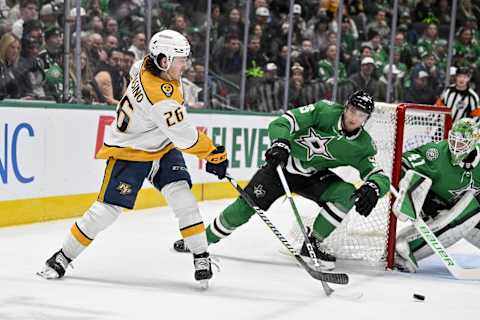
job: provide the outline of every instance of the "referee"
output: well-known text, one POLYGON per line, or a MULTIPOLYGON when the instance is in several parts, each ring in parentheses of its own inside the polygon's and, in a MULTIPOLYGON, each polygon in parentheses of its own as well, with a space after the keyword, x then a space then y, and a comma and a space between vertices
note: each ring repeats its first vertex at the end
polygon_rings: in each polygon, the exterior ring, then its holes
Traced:
POLYGON ((469 69, 465 67, 460 67, 456 69, 455 79, 455 83, 445 89, 436 103, 437 106, 445 106, 451 109, 452 119, 455 122, 462 118, 469 117, 476 117, 480 116, 480 108, 479 97, 477 94, 469 85, 471 74, 469 69))

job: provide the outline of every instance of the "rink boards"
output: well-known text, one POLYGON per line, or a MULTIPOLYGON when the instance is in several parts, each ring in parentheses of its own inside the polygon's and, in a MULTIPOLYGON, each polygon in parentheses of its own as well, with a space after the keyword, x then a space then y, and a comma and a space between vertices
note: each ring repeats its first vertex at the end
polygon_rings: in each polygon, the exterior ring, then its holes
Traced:
MULTIPOLYGON (((115 115, 114 108, 88 105, 67 105, 33 102, 24 103, 3 101, 0 106, 0 227, 5 226, 78 216, 82 214, 96 198, 101 184, 106 161, 95 159, 96 151, 102 146, 104 136, 108 135, 115 115)), ((213 140, 215 144, 226 145, 229 156, 229 172, 240 181, 246 181, 263 162, 263 155, 269 144, 267 125, 274 118, 265 114, 197 111, 193 110, 189 115, 191 123, 200 130, 204 130, 213 140)), ((194 184, 193 191, 198 200, 210 200, 236 196, 235 190, 225 182, 220 182, 213 176, 205 172, 203 163, 191 156, 184 155, 194 184)), ((166 205, 162 196, 147 181, 140 194, 135 209, 166 205)))

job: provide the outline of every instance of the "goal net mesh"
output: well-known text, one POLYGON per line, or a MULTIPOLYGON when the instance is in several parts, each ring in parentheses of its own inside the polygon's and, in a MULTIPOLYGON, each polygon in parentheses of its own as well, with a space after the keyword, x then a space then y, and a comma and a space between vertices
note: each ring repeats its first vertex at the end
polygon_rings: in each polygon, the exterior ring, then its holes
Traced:
MULTIPOLYGON (((402 159, 394 159, 395 149, 400 147, 397 138, 397 130, 403 129, 403 151, 410 150, 429 142, 442 140, 445 135, 445 126, 447 114, 443 111, 439 112, 428 110, 424 110, 411 104, 406 108, 404 121, 399 121, 397 110, 400 106, 394 104, 376 103, 374 113, 367 123, 366 129, 372 137, 377 147, 377 162, 391 179, 395 162, 402 159)), ((367 217, 360 216, 353 207, 339 227, 323 242, 327 249, 339 259, 348 259, 361 260, 367 264, 376 265, 385 264, 387 252, 387 240, 389 236, 390 195, 388 194, 379 200, 377 205, 371 214, 367 217)), ((332 170, 345 180, 354 183, 358 188, 362 183, 357 171, 351 168, 343 167, 332 170)), ((296 249, 300 249, 303 243, 303 236, 296 221, 293 220, 292 226, 287 236, 296 249)), ((312 226, 318 210, 302 214, 302 218, 306 226, 312 226)))

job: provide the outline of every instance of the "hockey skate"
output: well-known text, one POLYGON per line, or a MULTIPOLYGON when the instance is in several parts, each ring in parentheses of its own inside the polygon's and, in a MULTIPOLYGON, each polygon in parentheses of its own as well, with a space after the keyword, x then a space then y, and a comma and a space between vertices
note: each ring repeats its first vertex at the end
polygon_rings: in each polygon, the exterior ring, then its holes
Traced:
POLYGON ((72 260, 65 256, 62 250, 59 250, 52 255, 45 263, 45 268, 41 271, 37 272, 37 276, 38 275, 46 279, 56 279, 64 277, 65 272, 71 261, 72 260))
MULTIPOLYGON (((324 271, 330 271, 335 269, 335 264, 336 260, 335 256, 328 253, 322 245, 322 243, 312 235, 310 234, 309 239, 311 243, 318 262, 320 265, 320 269, 324 271)), ((307 247, 306 242, 304 242, 300 251, 300 255, 306 257, 310 257, 307 247)))
POLYGON ((190 252, 189 248, 186 245, 184 239, 181 239, 174 242, 173 247, 175 251, 185 253, 190 252))
POLYGON ((211 266, 212 265, 212 261, 210 257, 208 251, 200 254, 194 254, 194 265, 195 271, 194 276, 196 281, 198 281, 202 289, 208 289, 208 281, 212 278, 213 274, 211 266))

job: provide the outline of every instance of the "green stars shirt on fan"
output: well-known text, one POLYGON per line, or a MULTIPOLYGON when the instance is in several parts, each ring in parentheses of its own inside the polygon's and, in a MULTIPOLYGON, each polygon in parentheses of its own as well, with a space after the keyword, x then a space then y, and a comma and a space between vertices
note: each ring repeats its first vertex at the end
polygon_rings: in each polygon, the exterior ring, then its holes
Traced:
POLYGON ((404 169, 411 169, 427 176, 432 180, 432 185, 430 190, 438 196, 444 202, 451 205, 455 204, 465 192, 471 190, 480 191, 480 166, 477 165, 480 163, 480 149, 478 144, 476 148, 476 156, 472 163, 466 163, 460 162, 460 165, 453 165, 451 161, 451 155, 448 146, 448 140, 441 140, 443 141, 429 143, 407 152, 403 154, 404 169))
POLYGON ((307 176, 312 175, 318 171, 344 166, 350 166, 358 170, 362 179, 375 182, 380 189, 380 197, 388 191, 390 183, 388 178, 375 160, 376 148, 369 134, 362 127, 354 135, 348 136, 343 133, 341 125, 341 118, 343 111, 343 106, 326 100, 322 101, 288 111, 283 115, 270 123, 269 128, 269 136, 272 141, 280 138, 289 140, 291 147, 291 156, 286 167, 288 172, 307 176))

